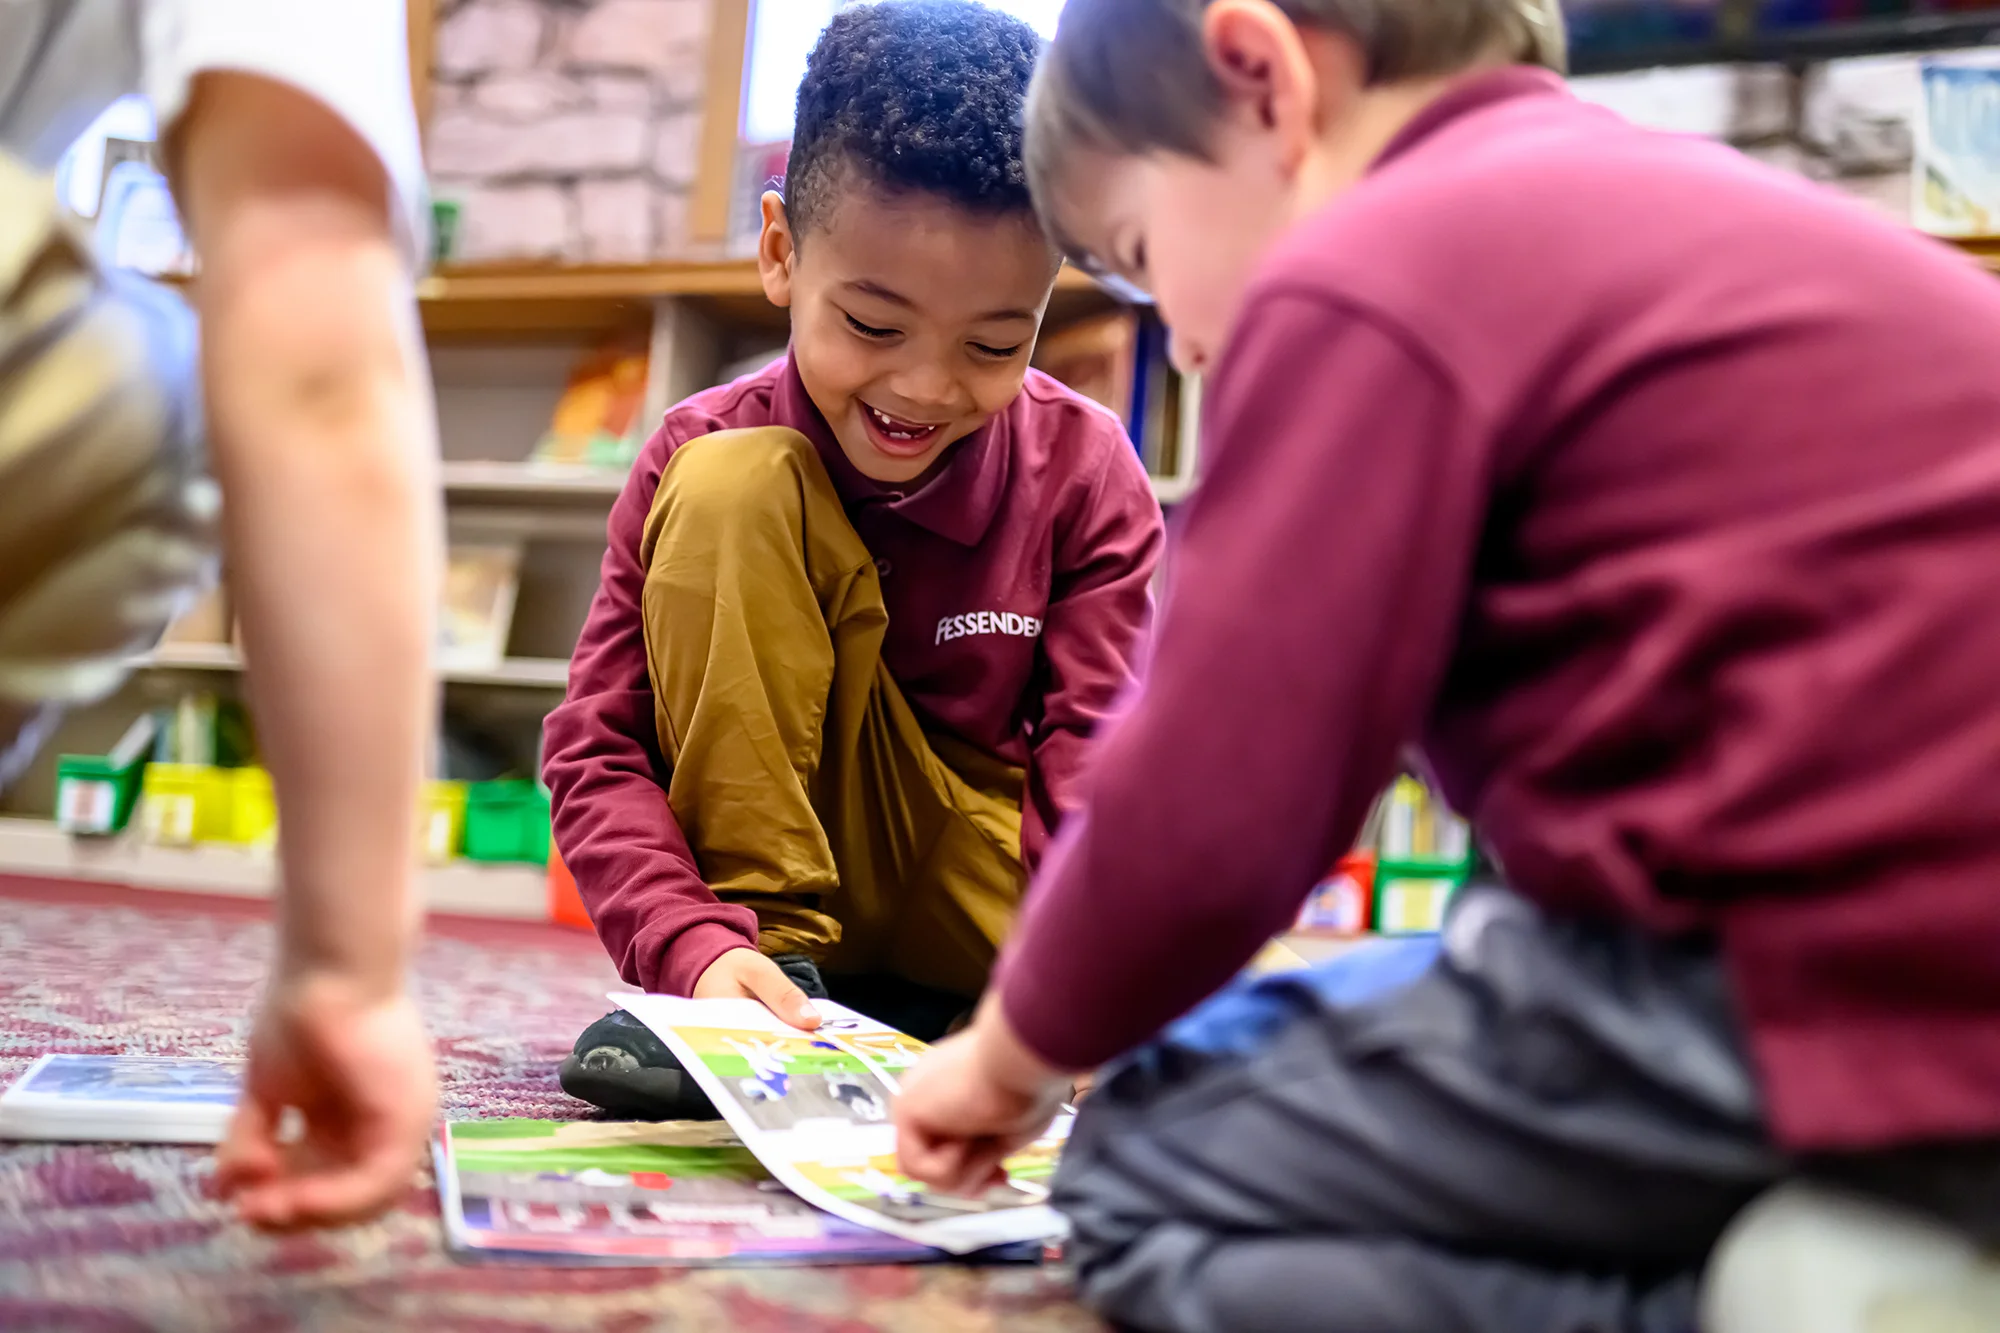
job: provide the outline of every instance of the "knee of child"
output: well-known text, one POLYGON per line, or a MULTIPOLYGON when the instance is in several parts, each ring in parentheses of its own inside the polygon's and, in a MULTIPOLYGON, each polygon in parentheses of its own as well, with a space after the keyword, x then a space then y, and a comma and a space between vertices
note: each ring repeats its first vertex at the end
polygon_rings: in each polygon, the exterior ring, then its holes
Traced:
POLYGON ((22 357, 5 378, 36 408, 0 419, 0 566, 10 553, 28 554, 0 619, 0 696, 78 702, 102 695, 122 677, 127 659, 156 641, 168 621, 215 575, 220 497, 203 464, 193 317, 176 295, 118 274, 94 282, 66 282, 59 264, 22 291, 20 304, 46 323, 23 339, 22 357))
POLYGON ((778 426, 717 432, 688 442, 674 452, 663 477, 661 499, 671 498, 675 508, 693 517, 716 519, 760 512, 776 515, 795 513, 800 508, 801 480, 815 460, 812 443, 797 431, 778 426))
MULTIPOLYGON (((46 434, 67 436, 64 450, 76 475, 115 479, 143 495, 164 494, 171 508, 185 484, 205 475, 195 320, 179 295, 119 272, 79 289, 82 299, 68 305, 60 299, 44 303, 54 315, 45 331, 51 334, 17 370, 22 380, 39 388, 43 411, 21 414, 0 444, 0 457, 28 458, 46 434)), ((42 294, 30 290, 23 300, 33 306, 42 294)), ((36 497, 44 506, 52 498, 43 491, 36 497)))
POLYGON ((1116 1160, 1100 1151, 1091 1134, 1072 1135, 1051 1183, 1051 1204, 1067 1218, 1070 1230, 1066 1253, 1081 1274, 1115 1258, 1145 1228, 1158 1219, 1148 1193, 1134 1189, 1116 1160))
POLYGON ((1065 1245, 1065 1258, 1073 1268, 1078 1300, 1104 1317, 1130 1326, 1167 1330, 1199 1325, 1195 1283, 1210 1242, 1196 1227, 1156 1218, 1125 1218, 1103 1208, 1070 1215, 1071 1231, 1065 1245))

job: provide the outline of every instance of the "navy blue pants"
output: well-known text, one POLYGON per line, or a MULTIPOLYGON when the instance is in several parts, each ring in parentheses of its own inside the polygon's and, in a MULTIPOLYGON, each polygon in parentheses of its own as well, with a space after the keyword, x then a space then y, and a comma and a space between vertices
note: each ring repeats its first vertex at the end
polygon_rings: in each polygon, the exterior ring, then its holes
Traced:
POLYGON ((1109 1071, 1084 1105, 1054 1191, 1070 1220, 1081 1293, 1096 1309, 1130 1327, 1196 1333, 1692 1333, 1698 1268, 1733 1213, 1788 1169, 1768 1142, 1717 959, 1707 943, 1667 943, 1625 930, 1554 923, 1499 886, 1469 886, 1440 938, 1371 943, 1305 972, 1239 984, 1109 1071))

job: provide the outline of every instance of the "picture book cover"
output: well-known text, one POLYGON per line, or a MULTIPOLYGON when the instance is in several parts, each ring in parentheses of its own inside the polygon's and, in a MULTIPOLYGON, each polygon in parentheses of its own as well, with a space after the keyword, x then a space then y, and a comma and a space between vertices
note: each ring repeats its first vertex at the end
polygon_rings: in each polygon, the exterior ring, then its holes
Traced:
POLYGON ((1061 1238, 1066 1224, 1048 1204, 1048 1184, 1072 1117, 1060 1114, 1047 1136, 1007 1161, 1008 1182, 974 1198, 940 1195, 898 1172, 891 1112, 901 1075, 926 1051, 925 1044, 836 1003, 816 1001, 823 1023, 812 1032, 792 1028, 756 1001, 710 1000, 618 993, 610 997, 647 1023, 689 1070, 748 1149, 782 1183, 808 1202, 858 1224, 959 1254, 1061 1238))
POLYGON ((445 668, 484 669, 498 666, 504 658, 518 592, 522 547, 518 544, 454 544, 449 548, 442 587, 438 623, 438 665, 445 668))
POLYGON ((544 1263, 694 1266, 919 1262, 943 1258, 939 1250, 885 1234, 811 1207, 773 1178, 726 1124, 714 1122, 622 1123, 502 1120, 457 1122, 444 1126, 437 1143, 437 1172, 447 1234, 454 1251, 464 1258, 531 1258, 544 1263))
POLYGON ((1936 235, 1959 237, 1989 237, 2000 233, 2000 152, 2000 67, 1989 54, 1928 58, 1921 68, 1921 96, 1915 128, 1913 212, 1917 228, 1936 235))
POLYGON ((537 463, 583 466, 623 471, 629 467, 648 433, 640 426, 649 373, 649 353, 645 342, 621 335, 589 351, 572 370, 548 428, 535 447, 534 459, 537 463))
POLYGON ((119 1055, 48 1054, 36 1060, 0 1098, 0 1137, 80 1141, 200 1143, 220 1143, 237 1100, 241 1074, 239 1065, 210 1060, 119 1055))

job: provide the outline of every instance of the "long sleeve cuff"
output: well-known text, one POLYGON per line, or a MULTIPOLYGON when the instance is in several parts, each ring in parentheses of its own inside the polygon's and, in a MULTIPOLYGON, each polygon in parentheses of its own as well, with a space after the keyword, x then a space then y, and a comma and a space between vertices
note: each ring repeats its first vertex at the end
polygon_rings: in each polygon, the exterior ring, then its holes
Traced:
POLYGON ((675 936, 660 957, 655 976, 649 980, 641 978, 648 991, 690 997, 698 980, 721 955, 734 948, 756 948, 755 939, 727 926, 712 922, 702 922, 692 926, 675 936))

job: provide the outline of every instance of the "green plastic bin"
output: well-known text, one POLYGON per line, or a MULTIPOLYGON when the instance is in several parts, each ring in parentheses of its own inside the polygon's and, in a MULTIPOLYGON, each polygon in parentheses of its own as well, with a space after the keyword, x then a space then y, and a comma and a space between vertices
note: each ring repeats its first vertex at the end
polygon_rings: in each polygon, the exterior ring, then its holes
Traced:
POLYGON ((1375 931, 1384 935, 1403 935, 1439 932, 1451 900, 1469 877, 1472 865, 1470 860, 1449 861, 1409 859, 1380 861, 1377 868, 1374 885, 1373 910, 1375 931))
POLYGON ((148 714, 137 719, 107 756, 62 754, 57 759, 56 807, 58 827, 72 835, 106 836, 120 832, 127 826, 136 807, 148 753, 157 729, 155 719, 148 714))
POLYGON ((547 864, 551 844, 551 815, 549 794, 536 783, 525 779, 472 783, 466 793, 465 824, 465 856, 476 861, 547 864))

